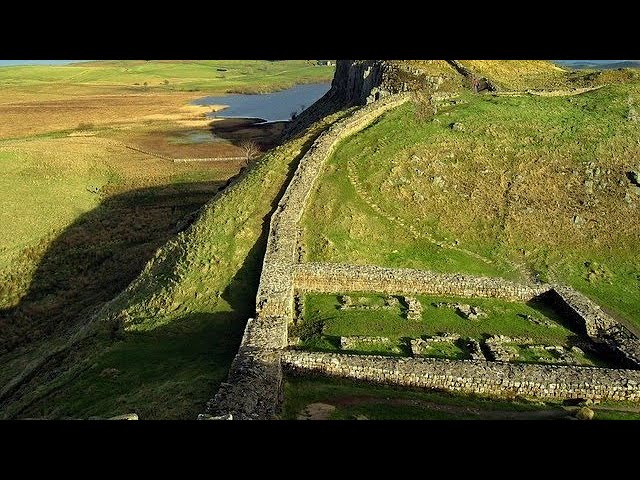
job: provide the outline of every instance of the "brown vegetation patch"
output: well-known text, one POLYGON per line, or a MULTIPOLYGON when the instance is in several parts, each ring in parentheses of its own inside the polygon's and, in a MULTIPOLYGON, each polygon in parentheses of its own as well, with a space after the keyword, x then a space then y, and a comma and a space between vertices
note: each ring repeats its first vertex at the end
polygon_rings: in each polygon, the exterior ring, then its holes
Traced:
POLYGON ((3 120, 0 124, 0 138, 10 138, 78 128, 82 124, 93 128, 110 123, 142 122, 146 120, 202 120, 205 111, 211 110, 184 105, 196 97, 193 93, 174 93, 148 93, 121 95, 92 95, 44 101, 38 96, 24 101, 12 103, 5 97, 0 95, 0 116, 3 120), (147 118, 153 115, 157 117, 147 118))

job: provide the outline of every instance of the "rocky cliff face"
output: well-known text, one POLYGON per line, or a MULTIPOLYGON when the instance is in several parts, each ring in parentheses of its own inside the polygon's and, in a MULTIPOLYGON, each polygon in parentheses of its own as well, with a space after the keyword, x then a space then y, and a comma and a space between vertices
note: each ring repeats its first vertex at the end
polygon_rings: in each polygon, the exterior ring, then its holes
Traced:
POLYGON ((365 104, 389 93, 396 93, 402 90, 402 84, 394 81, 394 74, 395 68, 389 63, 383 60, 338 60, 332 85, 334 98, 342 103, 343 107, 365 104))
POLYGON ((331 88, 325 95, 302 113, 289 125, 285 132, 285 138, 289 138, 303 130, 312 123, 339 110, 353 106, 367 104, 391 93, 397 93, 406 89, 406 85, 397 80, 397 70, 389 61, 381 60, 338 60, 331 88))
MULTIPOLYGON (((411 62, 387 60, 338 60, 331 88, 323 97, 302 113, 290 123, 284 133, 284 139, 290 138, 305 129, 312 123, 341 109, 370 103, 391 94, 414 90, 424 89, 437 90, 445 79, 446 72, 426 72, 411 62)), ((450 70, 450 75, 458 76, 455 70, 450 70)))

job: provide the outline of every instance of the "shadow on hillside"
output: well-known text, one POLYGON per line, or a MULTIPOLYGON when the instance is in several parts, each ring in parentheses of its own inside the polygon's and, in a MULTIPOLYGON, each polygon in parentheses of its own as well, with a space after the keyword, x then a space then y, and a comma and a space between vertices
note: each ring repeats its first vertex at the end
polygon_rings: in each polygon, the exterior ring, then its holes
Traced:
POLYGON ((0 310, 0 354, 42 338, 60 333, 80 323, 100 306, 125 288, 139 273, 158 248, 196 217, 192 215, 209 200, 221 186, 221 182, 203 182, 191 184, 179 184, 135 190, 109 197, 93 210, 82 215, 48 246, 37 267, 26 294, 15 308, 0 310))
MULTIPOLYGON (((262 220, 261 232, 221 297, 232 307, 229 313, 192 312, 150 331, 124 331, 118 328, 101 331, 55 354, 38 357, 37 366, 23 375, 14 363, 1 374, 20 375, 20 380, 2 395, 0 407, 6 418, 80 416, 84 418, 97 414, 119 413, 136 408, 147 418, 191 418, 193 413, 202 409, 226 374, 239 345, 246 319, 254 314, 256 296, 269 229, 270 218, 294 173, 299 160, 314 141, 315 137, 307 141, 298 156, 291 161, 286 180, 262 220), (65 383, 46 394, 46 385, 59 380, 65 383)), ((231 181, 222 184, 216 183, 186 184, 137 190, 109 198, 93 211, 83 215, 51 244, 40 262, 27 294, 15 308, 0 311, 0 355, 12 350, 15 354, 3 356, 13 361, 25 352, 36 355, 37 347, 76 329, 104 304, 116 296, 136 277, 158 248, 196 219, 195 212, 231 181)))

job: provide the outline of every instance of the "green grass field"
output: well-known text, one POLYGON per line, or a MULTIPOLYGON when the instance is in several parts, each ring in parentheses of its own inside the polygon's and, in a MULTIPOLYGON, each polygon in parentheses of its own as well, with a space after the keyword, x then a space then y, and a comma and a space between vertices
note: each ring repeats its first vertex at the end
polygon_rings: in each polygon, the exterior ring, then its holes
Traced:
MULTIPOLYGON (((176 241, 176 235, 228 179, 238 173, 240 162, 178 164, 125 148, 112 141, 132 143, 152 132, 160 143, 162 132, 209 131, 200 111, 182 107, 195 97, 226 92, 264 92, 289 87, 296 83, 327 81, 332 77, 333 67, 318 67, 307 61, 205 61, 201 62, 127 61, 86 63, 64 66, 0 67, 0 115, 8 121, 0 127, 0 184, 4 193, 0 233, 0 385, 4 386, 0 401, 2 416, 82 417, 113 414, 132 408, 148 418, 193 418, 226 373, 247 317, 252 313, 264 234, 265 218, 307 136, 267 157, 245 180, 230 206, 225 201, 207 210, 214 224, 200 230, 207 252, 185 251, 193 236, 176 241), (113 310, 99 312, 135 279, 157 253, 155 264, 177 269, 164 285, 146 273, 113 310), (71 350, 63 348, 70 337, 85 338, 71 350), (247 188, 263 192, 259 200, 247 195, 247 188), (194 275, 187 280, 181 276, 192 268, 194 275), (32 365, 44 365, 30 374, 32 365), (65 355, 53 354, 62 348, 65 355)), ((172 147, 178 157, 190 157, 197 147, 187 144, 172 147)))
MULTIPOLYGON (((0 116, 7 120, 0 125, 0 187, 3 191, 0 228, 0 352, 48 335, 55 329, 70 328, 86 320, 88 309, 96 308, 127 286, 159 247, 176 233, 176 226, 206 203, 227 180, 239 172, 242 162, 176 163, 126 148, 120 143, 133 144, 148 138, 153 145, 142 144, 143 149, 157 151, 164 137, 185 131, 211 136, 203 113, 181 108, 192 98, 180 91, 195 88, 203 92, 223 92, 231 88, 255 87, 256 91, 279 89, 295 83, 330 78, 332 69, 301 61, 283 62, 242 61, 218 62, 146 62, 126 61, 118 62, 94 62, 61 66, 0 67, 0 116), (128 92, 144 76, 149 81, 143 92, 128 92), (172 81, 153 87, 161 72, 165 72, 172 81), (229 79, 220 78, 220 69, 226 67, 229 79)), ((214 156, 205 145, 173 145, 176 158, 214 156)))
MULTIPOLYGON (((344 350, 340 345, 340 337, 384 337, 389 341, 361 342, 346 350, 362 354, 379 354, 397 356, 411 356, 409 340, 433 335, 456 334, 462 338, 458 341, 436 343, 424 354, 431 357, 461 359, 471 358, 465 344, 468 339, 474 339, 480 342, 492 335, 502 335, 518 339, 527 339, 523 345, 556 345, 570 348, 581 335, 569 322, 552 309, 541 303, 526 304, 495 299, 474 299, 455 297, 441 297, 415 296, 423 308, 421 320, 408 320, 405 306, 401 303, 392 308, 374 309, 357 306, 383 306, 385 296, 352 291, 349 295, 356 308, 341 309, 340 296, 329 294, 308 294, 304 297, 302 318, 297 320, 297 325, 290 330, 290 335, 300 337, 301 343, 298 348, 319 351, 339 352, 344 350), (473 320, 465 318, 454 309, 441 304, 469 304, 479 308, 488 316, 473 320), (528 321, 527 316, 534 317, 539 323, 528 321)), ((540 349, 532 350, 514 342, 519 355, 515 361, 538 363, 555 362, 555 355, 540 349)), ((577 361, 585 365, 614 366, 593 353, 573 354, 577 361)))
MULTIPOLYGON (((239 165, 175 164, 107 144, 103 140, 129 141, 137 135, 207 127, 204 119, 183 106, 196 97, 227 92, 263 92, 331 78, 334 69, 303 61, 113 61, 62 66, 0 67, 0 185, 5 193, 0 218, 0 336, 7 351, 0 356, 0 418, 84 418, 135 412, 143 419, 194 418, 224 379, 240 340, 246 319, 255 313, 254 304, 270 215, 294 166, 314 138, 343 112, 318 123, 302 136, 268 153, 243 175, 236 186, 214 202, 209 201, 221 184, 238 172, 239 165), (82 130, 94 137, 67 137, 82 130)), ((455 105, 443 106, 431 122, 418 118, 411 104, 392 112, 338 147, 304 217, 306 259, 410 267, 522 279, 534 274, 544 280, 569 282, 621 317, 640 323, 640 269, 636 254, 640 228, 632 220, 640 201, 625 173, 640 167, 639 123, 629 120, 632 107, 640 100, 638 82, 624 73, 631 83, 614 85, 576 97, 498 97, 463 94, 455 105), (456 121, 463 129, 449 128, 456 121)), ((289 380, 284 417, 293 419, 308 402, 340 398, 332 418, 485 418, 491 410, 528 412, 544 407, 526 402, 509 403, 323 381, 289 380), (353 403, 352 395, 367 397, 353 403)), ((513 336, 532 329, 541 342, 564 342, 571 333, 560 325, 550 333, 518 322, 528 306, 483 305, 495 315, 471 326, 455 316, 426 309, 423 321, 413 325, 391 311, 374 321, 353 311, 335 314, 335 298, 310 297, 310 306, 326 317, 328 344, 310 347, 330 350, 340 332, 398 337, 456 329, 469 336, 506 332, 513 336)), ((504 85, 530 88, 534 80, 519 85, 514 75, 504 85)), ((433 63, 434 72, 449 71, 445 64, 433 63)), ((445 348, 438 355, 453 356, 462 354, 445 348)), ((616 411, 605 415, 622 417, 636 414, 616 411)), ((554 314, 534 309, 535 316, 554 314)), ((502 72, 494 66, 487 76, 502 72)))
POLYGON ((19 91, 37 91, 42 94, 59 95, 74 89, 86 92, 90 90, 109 92, 117 90, 136 91, 146 90, 173 91, 204 91, 214 93, 236 92, 241 93, 253 93, 266 92, 289 87, 297 83, 323 82, 331 79, 334 67, 315 65, 314 61, 297 60, 289 61, 238 60, 166 61, 125 61, 84 62, 58 66, 16 66, 0 67, 0 89, 15 89, 19 91))
POLYGON ((574 97, 501 97, 463 93, 455 105, 443 105, 434 117, 422 121, 411 104, 390 112, 369 128, 342 143, 330 160, 303 218, 306 260, 420 268, 446 272, 463 272, 525 280, 532 276, 545 281, 567 282, 609 309, 615 315, 640 326, 640 266, 637 255, 640 227, 629 219, 640 205, 640 192, 629 181, 627 173, 638 168, 640 123, 628 120, 629 110, 640 101, 640 82, 612 85, 574 97))
MULTIPOLYGON (((336 336, 355 336, 415 337, 445 333, 453 333, 465 336, 480 338, 486 335, 497 334, 515 337, 527 336, 543 343, 566 342, 567 337, 573 334, 558 314, 543 305, 532 306, 522 303, 511 302, 495 299, 415 296, 420 302, 423 309, 421 321, 407 320, 405 306, 400 306, 386 310, 375 310, 355 309, 341 310, 338 296, 329 294, 306 294, 304 300, 304 320, 325 322, 325 334, 336 336), (436 303, 459 303, 480 307, 488 316, 475 320, 465 319, 457 313, 454 308, 436 307, 436 303), (534 324, 525 319, 524 315, 530 315, 542 320, 549 321, 554 327, 534 324)), ((353 299, 383 297, 372 294, 350 293, 353 299)))

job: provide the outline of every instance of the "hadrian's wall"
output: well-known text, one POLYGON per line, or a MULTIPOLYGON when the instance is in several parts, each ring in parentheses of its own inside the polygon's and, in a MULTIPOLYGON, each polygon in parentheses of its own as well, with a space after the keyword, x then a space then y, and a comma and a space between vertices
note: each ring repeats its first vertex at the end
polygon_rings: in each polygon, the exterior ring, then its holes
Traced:
POLYGON ((207 413, 216 416, 226 416, 230 414, 237 419, 264 419, 273 418, 280 403, 282 377, 281 352, 287 345, 287 326, 293 315, 293 268, 296 258, 299 230, 297 224, 302 215, 304 206, 316 180, 321 174, 325 161, 338 141, 369 125, 384 112, 405 102, 409 97, 390 97, 362 108, 349 117, 336 123, 319 137, 300 161, 297 169, 270 221, 270 228, 257 297, 257 317, 248 321, 239 350, 232 363, 227 380, 223 383, 213 399, 207 403, 207 413))
POLYGON ((294 273, 294 285, 297 290, 331 293, 342 293, 351 291, 376 292, 391 294, 419 294, 472 297, 491 297, 526 302, 548 291, 550 287, 546 285, 532 287, 516 283, 500 278, 474 276, 458 274, 445 274, 406 268, 391 268, 369 265, 357 265, 314 263, 303 263, 295 266, 294 273))
POLYGON ((639 370, 614 370, 572 366, 512 364, 496 362, 375 357, 284 351, 287 345, 287 326, 294 314, 294 290, 339 293, 350 291, 375 291, 394 294, 425 294, 500 298, 515 301, 527 301, 539 296, 551 298, 563 308, 567 309, 591 338, 617 352, 635 367, 640 366, 640 341, 586 298, 569 288, 544 285, 533 287, 516 284, 503 279, 371 266, 316 264, 298 264, 299 222, 309 195, 327 159, 338 141, 369 125, 384 112, 408 100, 407 96, 392 96, 361 108, 350 117, 336 123, 318 138, 302 159, 270 222, 270 228, 257 297, 257 317, 248 322, 239 350, 231 366, 228 379, 207 406, 208 412, 215 415, 232 414, 234 418, 273 418, 280 403, 283 362, 293 372, 309 371, 364 380, 503 396, 513 394, 546 398, 638 399, 639 370))
POLYGON ((302 159, 271 220, 268 240, 256 303, 258 315, 278 316, 283 315, 290 318, 292 314, 293 283, 292 278, 292 265, 297 262, 297 252, 299 231, 297 225, 304 211, 304 207, 317 179, 321 174, 326 160, 340 140, 357 132, 371 123, 387 110, 394 108, 408 100, 408 96, 393 96, 363 107, 353 115, 334 124, 316 140, 302 159))
POLYGON ((419 358, 405 358, 294 351, 287 351, 281 356, 284 370, 293 374, 319 374, 394 385, 440 389, 454 392, 478 394, 506 398, 518 396, 560 400, 576 398, 599 400, 619 400, 640 401, 640 370, 607 369, 588 367, 505 363, 474 360, 454 360, 419 358))

